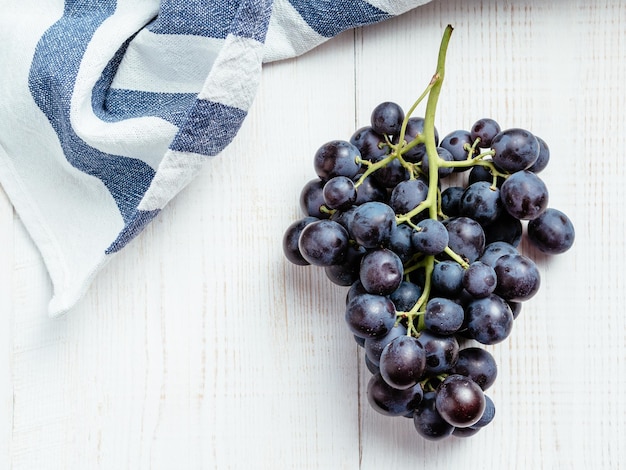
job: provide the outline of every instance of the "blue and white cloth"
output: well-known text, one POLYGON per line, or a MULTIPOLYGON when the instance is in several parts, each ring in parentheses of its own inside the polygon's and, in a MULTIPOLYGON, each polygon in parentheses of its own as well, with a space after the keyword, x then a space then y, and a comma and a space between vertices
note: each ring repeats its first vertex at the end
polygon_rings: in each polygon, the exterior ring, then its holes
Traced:
POLYGON ((51 278, 54 292, 48 308, 51 316, 63 315, 80 299, 102 266, 134 238, 194 176, 205 162, 222 151, 237 133, 256 93, 263 63, 298 56, 345 30, 385 20, 429 1, 419 0, 0 0, 0 182, 42 255, 51 278))

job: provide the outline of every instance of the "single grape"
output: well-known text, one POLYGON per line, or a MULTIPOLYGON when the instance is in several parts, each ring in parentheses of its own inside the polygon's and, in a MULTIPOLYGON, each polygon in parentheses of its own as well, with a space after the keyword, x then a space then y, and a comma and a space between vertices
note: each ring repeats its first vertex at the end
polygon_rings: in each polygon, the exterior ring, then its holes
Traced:
POLYGON ((428 255, 437 255, 444 251, 449 242, 449 233, 445 226, 437 220, 428 218, 417 223, 417 227, 412 233, 412 243, 415 250, 428 255))
POLYGON ((409 281, 402 281, 397 289, 389 295, 390 300, 393 302, 398 312, 408 312, 415 305, 422 294, 423 290, 419 285, 409 281))
POLYGON ((379 370, 378 365, 377 365, 370 360, 366 355, 364 359, 367 368, 372 375, 374 375, 379 374, 379 370))
POLYGON ((489 396, 485 395, 485 408, 481 417, 475 424, 471 426, 472 428, 479 429, 486 426, 492 422, 495 416, 496 408, 495 410, 495 405, 493 401, 489 396))
MULTIPOLYGON (((410 144, 419 135, 423 134, 424 128, 424 117, 412 117, 408 119, 405 135, 405 140, 410 144)), ((426 152, 425 144, 420 143, 403 153, 403 158, 407 161, 414 163, 421 162, 426 152)), ((435 145, 437 146, 439 142, 439 138, 437 128, 434 129, 435 145)))
POLYGON ((386 143, 384 137, 374 131, 371 126, 365 126, 354 132, 350 139, 350 143, 354 145, 358 149, 362 159, 370 161, 375 158, 384 156, 390 153, 390 148, 386 143))
POLYGON ((482 148, 490 148, 493 139, 501 130, 500 125, 494 120, 490 118, 481 118, 472 125, 470 132, 472 142, 476 140, 477 138, 480 139, 478 146, 482 148))
POLYGON ((451 435, 455 428, 450 423, 443 419, 436 407, 436 392, 429 391, 424 393, 421 401, 417 406, 413 414, 414 425, 417 432, 420 436, 428 440, 435 441, 443 439, 451 435))
POLYGON ((362 284, 369 293, 380 295, 389 295, 398 288, 403 278, 403 267, 402 262, 398 256, 392 251, 386 248, 380 248, 371 251, 364 256, 361 262, 359 274, 359 278, 362 284))
POLYGON ((397 226, 389 240, 387 247, 398 255, 403 264, 409 262, 415 254, 415 250, 413 246, 412 239, 413 229, 409 226, 405 224, 402 224, 397 226))
POLYGON ((512 216, 518 219, 531 220, 539 216, 547 207, 549 197, 548 190, 544 182, 532 172, 526 170, 517 172, 508 177, 501 187, 501 198, 506 209, 512 216))
MULTIPOLYGON (((468 151, 465 146, 471 146, 473 142, 469 131, 465 130, 456 130, 446 135, 440 142, 439 146, 449 151, 452 155, 455 161, 463 161, 468 159, 468 151)), ((455 171, 465 171, 469 168, 459 168, 455 171)))
POLYGON ((365 203, 357 207, 352 218, 349 231, 356 242, 367 248, 374 248, 384 245, 388 243, 396 226, 395 212, 389 206, 381 202, 374 202, 365 203))
POLYGON ((318 179, 308 181, 301 190, 299 202, 301 210, 305 215, 315 217, 319 219, 328 219, 331 215, 326 212, 322 212, 320 209, 325 203, 323 195, 324 182, 318 179))
POLYGON ((298 245, 298 241, 301 233, 304 228, 311 223, 320 220, 314 217, 305 217, 293 223, 285 230, 282 246, 284 255, 291 263, 304 266, 311 264, 301 255, 298 245))
POLYGON ((481 224, 487 224, 493 222, 499 217, 503 210, 502 202, 500 198, 500 190, 497 188, 493 188, 490 182, 483 181, 479 181, 468 186, 463 193, 460 202, 460 214, 475 220, 481 224))
POLYGON ((540 286, 540 273, 534 261, 530 258, 521 254, 507 254, 499 258, 496 263, 494 268, 497 276, 497 285, 494 292, 506 300, 519 302, 528 300, 537 293, 540 286))
POLYGON ((441 192, 441 209, 444 214, 449 217, 455 217, 460 215, 460 201, 465 188, 460 186, 450 186, 441 192))
POLYGON ((323 188, 323 198, 326 206, 331 209, 346 209, 352 206, 355 202, 357 198, 357 191, 353 180, 344 176, 336 176, 326 182, 323 188))
POLYGON ((361 280, 356 280, 350 287, 346 295, 346 305, 352 300, 356 297, 362 294, 367 294, 367 292, 360 281, 361 280))
POLYGON ((379 367, 381 375, 385 381, 394 388, 403 390, 415 386, 424 373, 426 365, 426 353, 422 344, 416 337, 406 335, 395 338, 385 346, 380 357, 379 367))
POLYGON ((407 332, 407 328, 401 323, 397 323, 385 336, 376 338, 368 338, 364 340, 365 355, 370 361, 378 367, 383 349, 394 339, 401 336, 406 336, 407 332))
POLYGON ((463 280, 464 270, 462 266, 455 261, 449 260, 443 260, 436 263, 431 277, 433 289, 440 295, 449 298, 455 298, 463 291, 463 280))
POLYGON ((443 419, 453 426, 458 427, 468 427, 478 422, 483 414, 486 406, 484 394, 481 388, 473 381, 469 378, 458 374, 452 374, 447 377, 438 387, 436 391, 435 404, 437 410, 443 419))
POLYGON ((464 319, 464 312, 463 307, 450 299, 438 297, 433 297, 427 303, 424 315, 424 325, 426 329, 438 335, 452 335, 462 327, 464 319))
POLYGON ((547 208, 543 213, 528 223, 527 232, 528 237, 532 244, 545 254, 560 254, 570 249, 574 242, 575 236, 575 229, 570 219, 562 212, 553 208, 547 208))
MULTIPOLYGON (((367 176, 356 189, 357 193, 357 197, 354 203, 356 205, 361 205, 366 202, 375 201, 382 202, 386 202, 388 198, 388 194, 386 188, 372 176, 367 176)), ((356 176, 353 180, 358 180, 361 176, 356 176)))
POLYGON ((311 264, 318 266, 328 266, 342 263, 345 259, 347 255, 349 236, 345 228, 338 223, 330 220, 318 220, 307 225, 303 228, 299 238, 298 245, 299 250, 303 258, 311 264))
POLYGON ((449 234, 449 240, 448 245, 455 253, 464 258, 469 262, 477 260, 484 250, 485 242, 485 234, 480 224, 474 220, 464 216, 446 219, 443 222, 449 234))
POLYGON ((492 222, 483 225, 483 229, 485 233, 485 239, 487 244, 498 241, 504 241, 516 247, 520 244, 523 234, 523 227, 521 221, 511 215, 504 209, 499 216, 492 222))
POLYGON ((498 368, 494 357, 490 352, 482 348, 472 346, 460 350, 458 356, 457 362, 453 368, 452 372, 456 374, 460 374, 470 378, 480 386, 482 390, 486 390, 494 384, 497 377, 498 368))
MULTIPOLYGON (((485 166, 481 165, 476 165, 469 171, 468 180, 468 185, 481 181, 484 181, 493 184, 494 178, 489 168, 485 166)), ((505 178, 498 176, 495 181, 496 181, 496 187, 500 187, 505 178)))
POLYGON ((418 205, 426 200, 428 193, 428 183, 422 178, 417 178, 415 179, 403 181, 396 185, 391 194, 389 203, 396 214, 406 214, 418 206, 418 205))
POLYGON ((458 358, 459 345, 455 335, 439 335, 427 330, 422 330, 418 339, 424 348, 426 355, 426 373, 430 375, 438 375, 448 371, 455 365, 458 358))
POLYGON ((467 331, 470 337, 482 344, 491 345, 501 342, 508 337, 512 329, 514 319, 509 305, 500 296, 491 293, 488 297, 472 300, 467 306, 465 310, 465 318, 467 326, 467 331))
POLYGON ((396 389, 388 385, 382 377, 380 373, 372 376, 368 382, 367 391, 367 396, 370 406, 376 411, 386 416, 405 416, 420 406, 423 398, 423 392, 419 384, 408 389, 402 390, 396 389))
POLYGON ((499 132, 493 139, 491 146, 494 152, 493 161, 498 167, 509 172, 516 172, 527 169, 535 163, 539 155, 539 143, 535 136, 530 132, 524 129, 516 128, 512 128, 499 132))
POLYGON ((361 261, 367 251, 363 247, 353 244, 349 244, 347 250, 345 259, 342 263, 324 267, 325 274, 330 281, 339 286, 350 286, 359 279, 360 267, 361 261))
MULTIPOLYGON (((399 184, 399 183, 410 179, 410 172, 402 164, 399 159, 393 159, 383 167, 374 172, 372 176, 376 181, 386 188, 392 189, 399 184)), ((384 156, 372 158, 372 163, 376 163, 387 157, 384 156)))
POLYGON ((345 313, 345 319, 351 332, 357 336, 365 338, 372 338, 385 336, 394 326, 396 318, 396 313, 394 305, 387 297, 370 294, 357 295, 348 302, 345 313))
POLYGON ((494 268, 498 259, 505 254, 518 254, 517 248, 507 242, 497 241, 488 244, 485 248, 483 253, 479 259, 482 262, 494 268))
POLYGON ((400 132, 401 127, 404 119, 404 112, 398 104, 393 102, 383 102, 376 106, 372 112, 371 117, 371 128, 377 133, 383 135, 397 136, 400 132))
POLYGON ((321 180, 326 181, 336 176, 345 176, 352 179, 359 171, 361 166, 359 160, 361 156, 359 151, 354 145, 349 142, 341 140, 335 140, 322 145, 315 154, 314 159, 314 170, 321 180))
POLYGON ((478 260, 471 263, 464 273, 463 280, 463 285, 467 292, 475 298, 483 298, 488 296, 495 290, 497 282, 496 273, 493 267, 478 260))
POLYGON ((534 173, 538 173, 544 170, 547 166, 549 162, 550 156, 550 151, 548 146, 546 142, 541 138, 536 136, 539 143, 539 153, 538 157, 536 161, 528 170, 534 173))
POLYGON ((334 221, 338 223, 343 226, 346 230, 350 231, 351 222, 357 207, 353 206, 344 210, 335 210, 330 217, 330 220, 334 221))

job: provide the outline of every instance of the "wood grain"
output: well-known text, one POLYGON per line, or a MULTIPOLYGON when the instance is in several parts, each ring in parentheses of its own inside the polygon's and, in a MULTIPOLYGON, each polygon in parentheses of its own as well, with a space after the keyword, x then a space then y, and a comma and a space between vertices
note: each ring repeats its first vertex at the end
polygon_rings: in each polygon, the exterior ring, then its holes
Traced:
POLYGON ((626 460, 626 330, 623 261, 626 256, 624 206, 626 181, 621 146, 626 134, 626 5, 622 2, 515 2, 440 0, 387 22, 343 34, 299 58, 265 65, 262 84, 250 114, 232 145, 212 161, 163 213, 103 270, 82 302, 67 316, 51 321, 45 313, 51 289, 43 263, 3 193, 0 198, 1 293, 0 420, 0 469, 353 469, 439 467, 538 469, 620 469, 626 460), (524 248, 539 260, 543 288, 524 307, 510 339, 490 348, 500 364, 498 380, 489 393, 497 405, 496 421, 471 439, 431 443, 418 438, 409 420, 387 418, 371 411, 364 394, 369 376, 361 354, 343 323, 344 289, 331 285, 320 270, 289 265, 281 254, 282 231, 299 216, 298 197, 303 184, 314 177, 311 158, 320 143, 346 137, 368 121, 370 111, 379 101, 394 100, 408 108, 432 76, 440 35, 448 22, 455 26, 437 122, 441 134, 469 126, 481 116, 495 117, 504 127, 527 127, 549 142, 553 161, 542 175, 551 191, 551 205, 568 213, 578 228, 575 249, 553 259, 524 248))

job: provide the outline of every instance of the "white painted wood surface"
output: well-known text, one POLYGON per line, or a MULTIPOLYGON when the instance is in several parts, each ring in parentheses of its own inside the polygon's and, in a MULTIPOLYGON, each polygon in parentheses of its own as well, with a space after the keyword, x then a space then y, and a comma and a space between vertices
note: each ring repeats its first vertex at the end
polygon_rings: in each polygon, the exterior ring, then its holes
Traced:
POLYGON ((42 261, 6 197, 0 194, 0 468, 20 470, 77 469, 411 469, 415 468, 614 469, 626 466, 626 282, 624 278, 626 173, 622 148, 626 139, 626 3, 619 1, 450 1, 437 1, 388 22, 341 35, 300 58, 265 66, 260 92, 238 137, 146 230, 103 270, 82 302, 70 315, 52 321, 45 314, 51 288, 42 261), (490 393, 497 406, 496 420, 473 438, 435 443, 420 440, 408 420, 386 418, 370 410, 363 393, 369 374, 343 320, 344 289, 332 286, 318 269, 292 266, 282 258, 282 231, 299 216, 298 197, 301 186, 313 176, 312 154, 326 140, 349 137, 355 128, 367 123, 370 110, 380 101, 394 100, 408 107, 431 78, 440 36, 447 22, 455 25, 437 123, 440 133, 470 126, 478 118, 490 115, 506 127, 529 127, 552 147, 552 163, 543 175, 551 191, 551 205, 567 212, 577 226, 575 249, 557 258, 538 258, 544 282, 538 295, 526 304, 509 341, 490 348, 500 363, 500 374, 490 393))

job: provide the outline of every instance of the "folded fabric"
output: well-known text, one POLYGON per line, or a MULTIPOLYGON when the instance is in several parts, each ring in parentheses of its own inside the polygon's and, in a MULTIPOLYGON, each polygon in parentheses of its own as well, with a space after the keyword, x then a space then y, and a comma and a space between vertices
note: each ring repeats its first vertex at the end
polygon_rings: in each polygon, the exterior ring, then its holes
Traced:
POLYGON ((61 1, 0 0, 0 36, 2 43, 0 62, 0 181, 43 258, 52 282, 53 296, 48 307, 51 317, 66 313, 81 298, 100 269, 150 222, 169 201, 189 183, 209 158, 221 152, 238 132, 255 95, 263 63, 297 56, 348 29, 378 22, 430 1, 424 0, 71 0, 61 1))

